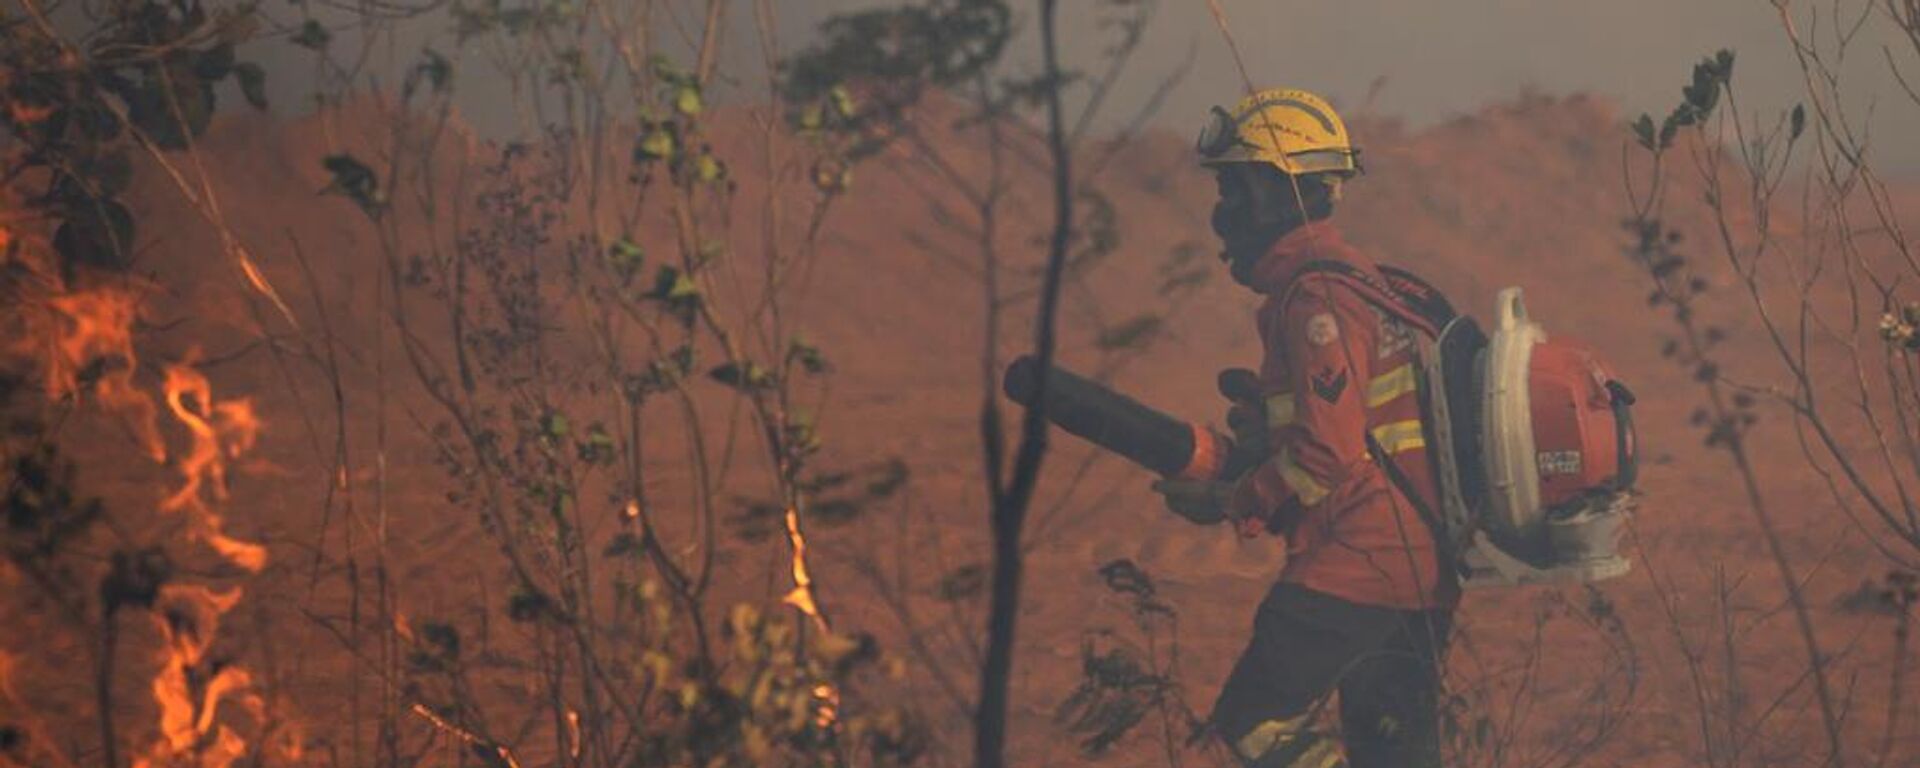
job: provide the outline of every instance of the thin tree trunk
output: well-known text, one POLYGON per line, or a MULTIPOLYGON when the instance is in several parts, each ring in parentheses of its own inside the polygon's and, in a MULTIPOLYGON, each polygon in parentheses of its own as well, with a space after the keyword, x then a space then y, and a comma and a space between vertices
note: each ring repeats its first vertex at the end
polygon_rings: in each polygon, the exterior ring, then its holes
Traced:
POLYGON ((995 396, 989 390, 981 428, 987 437, 994 491, 992 505, 993 561, 987 651, 982 670, 981 692, 975 717, 975 763, 978 768, 1002 768, 1005 764, 1006 723, 1022 571, 1021 534, 1046 449, 1045 393, 1055 346, 1054 329, 1065 257, 1072 231, 1071 167, 1060 106, 1060 76, 1056 46, 1055 14, 1056 0, 1040 0, 1044 71, 1048 116, 1048 136, 1053 166, 1054 220, 1036 330, 1036 355, 1039 360, 1035 402, 1023 419, 1021 441, 1010 481, 1001 487, 998 457, 999 421, 995 396))

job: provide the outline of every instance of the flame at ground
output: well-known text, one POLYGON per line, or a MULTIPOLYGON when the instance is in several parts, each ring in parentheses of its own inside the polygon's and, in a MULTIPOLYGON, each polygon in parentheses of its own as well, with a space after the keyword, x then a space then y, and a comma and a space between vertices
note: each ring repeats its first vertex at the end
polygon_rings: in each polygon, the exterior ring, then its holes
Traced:
POLYGON ((829 629, 827 621, 815 598, 813 584, 806 558, 806 540, 800 529, 797 507, 789 506, 785 514, 785 523, 792 552, 792 575, 795 586, 784 598, 784 602, 794 607, 812 619, 823 632, 829 629))
MULTIPOLYGON (((785 516, 785 523, 792 552, 792 575, 796 586, 785 596, 784 601, 812 619, 821 632, 831 632, 830 626, 816 599, 813 582, 806 559, 806 539, 800 528, 797 505, 788 505, 785 516)), ((829 728, 836 722, 840 698, 837 690, 831 684, 821 683, 812 690, 815 701, 815 724, 822 729, 829 728)))
MULTIPOLYGON (((263 699, 252 691, 253 678, 245 668, 207 657, 221 619, 241 599, 241 588, 218 592, 207 586, 172 584, 163 588, 152 615, 165 642, 161 668, 150 686, 159 711, 159 736, 144 755, 133 761, 133 768, 226 768, 250 752, 246 739, 216 720, 222 701, 235 700, 271 731, 263 699)), ((215 401, 210 381, 193 367, 193 353, 186 360, 167 367, 162 388, 167 408, 191 435, 192 443, 178 463, 183 485, 161 502, 160 510, 188 515, 188 536, 207 544, 227 561, 254 573, 265 567, 267 548, 227 536, 215 505, 226 499, 228 464, 253 449, 261 426, 248 400, 215 401)), ((268 734, 263 744, 281 755, 295 760, 301 752, 297 728, 268 734)))
MULTIPOLYGON (((90 395, 109 411, 125 418, 140 448, 156 463, 165 459, 164 443, 159 433, 155 403, 134 384, 139 361, 134 353, 133 334, 149 284, 135 278, 120 276, 105 278, 89 273, 65 275, 45 234, 32 226, 9 226, 5 220, 11 197, 0 189, 0 257, 7 269, 0 281, 0 357, 24 362, 39 373, 47 397, 59 401, 90 395)), ((31 221, 14 214, 15 221, 31 221)))
MULTIPOLYGON (((228 727, 216 722, 219 705, 229 697, 251 687, 251 676, 243 668, 210 663, 207 654, 221 617, 239 601, 242 591, 237 588, 221 593, 200 585, 169 585, 163 588, 152 615, 165 642, 161 670, 152 683, 152 694, 160 710, 160 736, 145 754, 134 759, 132 768, 157 768, 184 764, 200 768, 227 768, 246 753, 246 742, 228 727)), ((252 710, 259 707, 249 693, 242 699, 252 710)))
POLYGON ((179 464, 184 484, 160 505, 163 511, 188 514, 194 535, 209 544, 227 560, 250 571, 258 571, 266 564, 267 554, 265 547, 231 538, 223 532, 224 521, 207 501, 209 496, 216 501, 225 499, 227 463, 252 449, 261 425, 248 400, 213 401, 210 381, 191 366, 190 361, 167 367, 164 388, 167 407, 193 436, 193 445, 179 464))
POLYGON ((36 306, 26 306, 18 321, 27 326, 16 337, 15 345, 40 345, 33 354, 39 361, 46 393, 57 400, 89 393, 109 410, 125 419, 144 453, 155 462, 165 461, 165 448, 157 426, 157 413, 153 400, 134 383, 138 364, 133 345, 133 328, 139 316, 141 299, 135 287, 102 287, 63 293, 42 299, 36 306))
MULTIPOLYGON (((0 277, 0 359, 37 371, 49 401, 83 403, 87 397, 127 421, 137 446, 154 462, 165 462, 169 453, 159 428, 157 400, 137 382, 138 362, 133 338, 149 286, 132 278, 63 271, 45 238, 0 223, 0 254, 7 269, 0 277)), ((302 751, 298 727, 271 724, 263 698, 252 692, 253 678, 245 668, 208 656, 221 618, 239 601, 243 591, 177 583, 162 586, 150 614, 161 640, 160 667, 149 686, 158 710, 157 735, 133 758, 132 768, 226 768, 250 753, 247 741, 217 718, 223 702, 237 703, 265 728, 257 752, 297 761, 302 751)), ((208 380, 191 367, 191 359, 167 369, 162 391, 168 408, 191 435, 191 446, 178 463, 183 483, 162 501, 160 510, 188 515, 188 536, 210 546, 225 560, 253 573, 265 566, 267 549, 226 535, 215 505, 226 497, 227 464, 253 448, 260 425, 248 400, 215 401, 208 380)), ((18 657, 0 653, 0 703, 17 710, 10 674, 18 657)), ((26 718, 29 739, 40 747, 40 765, 71 766, 26 718)), ((0 215, 7 212, 5 189, 0 191, 0 215)))

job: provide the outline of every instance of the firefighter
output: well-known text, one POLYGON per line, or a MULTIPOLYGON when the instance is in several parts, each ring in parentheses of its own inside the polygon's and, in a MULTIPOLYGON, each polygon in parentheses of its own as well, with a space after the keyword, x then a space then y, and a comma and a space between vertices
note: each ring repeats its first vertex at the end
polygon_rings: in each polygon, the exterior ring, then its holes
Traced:
POLYGON ((1285 536, 1288 554, 1278 580, 1257 609, 1251 638, 1217 698, 1209 725, 1245 765, 1261 768, 1388 768, 1439 766, 1438 704, 1440 665, 1458 586, 1420 509, 1437 509, 1436 484, 1429 466, 1417 384, 1416 327, 1382 306, 1396 298, 1373 261, 1349 244, 1329 220, 1345 183, 1360 173, 1358 154, 1341 119, 1324 99, 1302 90, 1274 89, 1254 94, 1229 111, 1215 106, 1197 144, 1202 164, 1214 172, 1219 191, 1211 222, 1234 280, 1264 297, 1255 319, 1265 352, 1257 375, 1259 399, 1235 403, 1228 420, 1240 440, 1266 441, 1268 459, 1241 477, 1219 482, 1164 481, 1156 486, 1172 511, 1199 523, 1229 522, 1243 534, 1285 536), (1339 738, 1313 728, 1337 690, 1339 738))

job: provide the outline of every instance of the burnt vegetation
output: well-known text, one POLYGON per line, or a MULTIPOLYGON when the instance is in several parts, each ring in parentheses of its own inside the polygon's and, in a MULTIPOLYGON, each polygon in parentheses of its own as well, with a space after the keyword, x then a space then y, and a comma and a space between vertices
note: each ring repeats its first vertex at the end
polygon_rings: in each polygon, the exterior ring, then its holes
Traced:
MULTIPOLYGON (((1040 412, 1010 423, 997 393, 1009 349, 1052 355, 1069 322, 1102 381, 1170 344, 1217 269, 1198 238, 1156 257, 1146 302, 1102 303, 1100 282, 1136 236, 1109 185, 1168 186, 1150 173, 1116 178, 1185 71, 1166 73, 1136 114, 1116 115, 1113 96, 1160 5, 1152 0, 903 2, 831 16, 800 46, 779 39, 773 0, 498 0, 372 4, 0 0, 0 590, 0 751, 0 766, 874 766, 1038 764, 1010 734, 1039 732, 1081 761, 1224 765, 1204 729, 1206 680, 1190 679, 1195 587, 1129 558, 1099 556, 1079 566, 1092 622, 1062 656, 1068 682, 1044 688, 1021 677, 1026 562, 1137 488, 1103 488, 1099 454, 1050 446, 1040 412), (917 490, 939 472, 912 452, 836 442, 833 386, 862 352, 819 342, 803 320, 819 259, 864 174, 886 172, 918 192, 911 239, 976 299, 977 348, 980 392, 964 422, 978 447, 969 539, 947 542, 927 519, 959 502, 917 490), (323 126, 325 150, 290 159, 358 247, 333 251, 231 220, 201 146, 228 106, 258 111, 295 76, 323 126), (480 141, 459 125, 460 97, 477 82, 509 97, 513 138, 480 141), (205 235, 190 263, 154 261, 160 231, 205 235), (233 505, 286 485, 274 524, 246 522, 233 505), (411 588, 425 564, 458 575, 453 596, 411 588), (198 306, 193 280, 230 287, 234 306, 198 306), (1099 41, 1081 61, 1060 53, 1066 35, 1099 41), (292 53, 300 73, 267 70, 292 53)), ((1691 759, 1710 765, 1898 765, 1912 758, 1911 638, 1920 563, 1920 302, 1901 208, 1838 92, 1840 49, 1800 30, 1783 2, 1783 34, 1807 78, 1807 102, 1764 120, 1737 110, 1731 52, 1701 61, 1672 113, 1627 124, 1625 253, 1674 331, 1654 344, 1696 384, 1701 441, 1733 466, 1774 586, 1717 571, 1690 604, 1679 573, 1646 567, 1662 627, 1632 627, 1605 588, 1548 591, 1502 605, 1526 614, 1484 644, 1464 625, 1441 713, 1456 765, 1574 766, 1607 756, 1646 700, 1645 650, 1654 631, 1681 656, 1691 759), (1809 583, 1808 547, 1784 530, 1750 448, 1770 419, 1881 559, 1844 564, 1855 590, 1835 598, 1832 612, 1868 620, 1878 642, 1841 637, 1809 583), (1781 687, 1740 650, 1747 637, 1791 631, 1802 667, 1781 687), (1758 338, 1786 374, 1767 381, 1726 358, 1734 324, 1758 338), (1683 229, 1669 199, 1678 184, 1705 200, 1709 237, 1683 229), (1577 657, 1577 685, 1553 682, 1564 657, 1577 657), (1496 656, 1513 624, 1527 653, 1496 656)), ((1915 8, 1891 1, 1874 20, 1920 48, 1915 8)))

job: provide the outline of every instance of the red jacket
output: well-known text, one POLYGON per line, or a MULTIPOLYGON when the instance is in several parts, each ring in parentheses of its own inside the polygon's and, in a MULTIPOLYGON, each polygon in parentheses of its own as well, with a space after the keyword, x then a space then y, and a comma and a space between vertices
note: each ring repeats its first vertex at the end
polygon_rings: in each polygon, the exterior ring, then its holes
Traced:
POLYGON ((1252 287, 1267 297, 1256 318, 1265 351, 1261 371, 1272 457, 1241 481, 1232 504, 1237 515, 1287 537, 1290 551, 1280 579, 1362 604, 1404 609, 1450 605, 1459 595, 1453 578, 1442 579, 1432 534, 1413 505, 1370 457, 1365 437, 1369 430, 1434 510, 1438 496, 1428 459, 1418 391, 1417 329, 1381 311, 1367 285, 1346 277, 1319 271, 1300 274, 1303 265, 1316 260, 1342 260, 1379 279, 1376 264, 1349 245, 1332 225, 1321 222, 1298 228, 1279 239, 1253 272, 1252 287))

